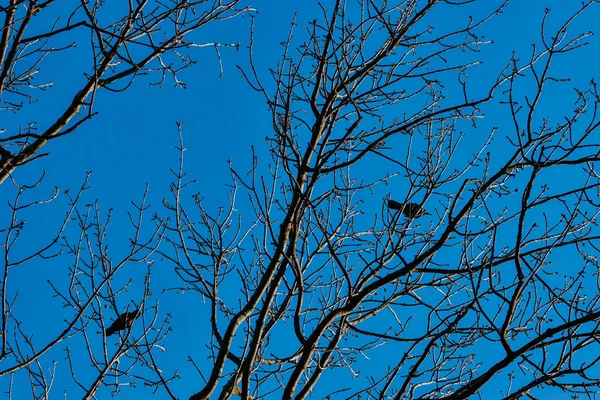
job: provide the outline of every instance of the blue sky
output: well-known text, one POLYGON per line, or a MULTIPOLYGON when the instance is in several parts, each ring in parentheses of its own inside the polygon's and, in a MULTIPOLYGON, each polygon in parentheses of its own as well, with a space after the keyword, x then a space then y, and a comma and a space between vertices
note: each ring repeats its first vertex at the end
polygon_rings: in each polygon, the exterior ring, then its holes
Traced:
MULTIPOLYGON (((263 98, 243 81, 237 66, 248 67, 248 43, 251 18, 246 16, 212 26, 201 34, 202 40, 240 42, 240 49, 224 48, 220 50, 224 74, 220 76, 219 61, 213 48, 194 49, 192 55, 198 64, 180 74, 188 88, 175 87, 168 79, 162 88, 148 86, 151 78, 141 77, 127 90, 121 93, 98 92, 95 107, 99 114, 72 135, 52 142, 44 149, 51 152, 50 156, 17 170, 15 177, 21 183, 33 182, 44 169, 47 177, 35 195, 51 193, 54 187, 75 191, 84 182, 86 171, 93 171, 83 204, 98 201, 101 215, 114 208, 108 243, 116 258, 126 250, 132 230, 126 213, 134 211, 131 202, 138 202, 149 184, 148 203, 153 211, 161 211, 161 201, 167 194, 172 177, 171 168, 178 168, 178 136, 176 122, 184 122, 185 166, 189 178, 197 181, 187 200, 191 204, 191 194, 199 191, 207 210, 215 212, 227 202, 230 178, 228 159, 242 173, 251 167, 250 147, 254 145, 263 169, 269 160, 265 138, 272 133, 271 115, 263 98)), ((168 263, 157 260, 152 267, 152 304, 159 304, 159 318, 172 313, 172 332, 163 343, 168 351, 162 355, 167 369, 179 370, 181 378, 172 385, 178 396, 184 398, 201 388, 201 382, 187 361, 188 354, 208 366, 206 345, 210 338, 210 327, 203 322, 208 309, 205 301, 197 295, 161 291, 174 279, 168 263)), ((546 6, 551 9, 549 27, 554 26, 576 7, 568 1, 543 1, 514 2, 483 31, 494 43, 475 56, 484 60, 484 64, 471 72, 472 83, 485 87, 515 51, 519 59, 530 56, 532 42, 539 42, 539 24, 546 6)), ((63 328, 64 310, 59 299, 53 297, 46 280, 64 284, 68 256, 12 269, 11 279, 19 293, 14 312, 22 315, 24 329, 36 331, 36 341, 51 337, 63 328), (47 332, 37 332, 34 326, 48 326, 47 332)), ((256 9, 254 21, 254 61, 266 87, 272 88, 269 70, 279 61, 294 15, 298 13, 294 44, 300 44, 306 37, 306 22, 321 16, 315 1, 277 2, 258 0, 252 3, 256 9)), ((14 116, 3 111, 3 126, 14 127, 35 120, 41 129, 51 123, 83 78, 81 70, 85 63, 83 47, 49 57, 38 79, 55 81, 55 86, 40 95, 38 101, 14 116)), ((29 224, 19 243, 23 252, 40 242, 63 217, 69 200, 61 193, 57 201, 24 212, 29 224)), ((580 50, 567 62, 557 61, 556 74, 572 77, 574 85, 585 86, 591 77, 597 76, 598 38, 592 37, 590 46, 580 50), (573 73, 573 61, 577 66, 577 73, 573 73)), ((133 282, 130 290, 119 295, 118 302, 123 309, 141 297, 146 266, 133 264, 118 279, 124 282, 131 278, 133 282)), ((64 346, 59 345, 50 355, 60 363, 54 386, 58 397, 64 390, 80 395, 64 365, 64 346)), ((543 105, 549 116, 559 114, 564 107, 571 110, 574 92, 558 92, 543 105)), ((507 112, 492 108, 477 128, 486 133, 492 126, 506 126, 507 112)), ((367 206, 378 209, 386 194, 401 197, 406 189, 401 183, 380 189, 367 206)), ((0 220, 4 226, 9 216, 6 201, 14 196, 14 188, 6 181, 0 188, 0 220)), ((447 15, 440 11, 426 22, 442 29, 464 20, 466 15, 447 15)), ((574 25, 583 32, 593 29, 600 15, 600 7, 596 7, 574 25)), ((139 386, 136 390, 124 388, 120 398, 147 398, 149 390, 139 386)), ((481 139, 474 134, 461 150, 467 158, 481 139)), ((386 165, 371 163, 369 170, 357 171, 357 176, 367 177, 386 165)), ((326 374, 323 379, 353 379, 347 371, 326 374)), ((491 6, 481 1, 471 8, 473 13, 487 13, 491 6)), ((380 347, 372 359, 389 357, 390 351, 380 347)), ((236 298, 239 282, 223 288, 236 298)), ((365 370, 375 371, 377 363, 364 361, 365 370)), ((97 398, 109 398, 109 392, 103 387, 97 398)), ((247 206, 244 195, 240 198, 242 215, 247 206)), ((8 380, 0 377, 0 390, 5 390, 8 380)), ((81 373, 85 378, 94 372, 83 369, 81 373)), ((271 344, 275 348, 286 347, 283 342, 271 344)), ((68 342, 70 348, 77 349, 77 342, 68 342)), ((54 13, 61 14, 60 5, 55 5, 54 13)), ((159 391, 154 398, 168 398, 159 391)), ((76 234, 77 228, 71 227, 67 233, 76 234)), ((85 353, 75 353, 77 357, 87 358, 85 353)), ((113 336, 109 348, 117 342, 113 336)), ((105 310, 105 317, 115 317, 105 310)))

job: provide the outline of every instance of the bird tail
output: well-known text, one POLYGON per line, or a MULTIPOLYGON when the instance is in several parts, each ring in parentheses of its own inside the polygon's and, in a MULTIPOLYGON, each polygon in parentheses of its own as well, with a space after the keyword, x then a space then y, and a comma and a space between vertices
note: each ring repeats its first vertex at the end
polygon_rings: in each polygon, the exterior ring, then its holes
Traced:
POLYGON ((116 331, 116 330, 111 328, 110 326, 109 328, 105 329, 105 333, 106 337, 113 335, 116 331))

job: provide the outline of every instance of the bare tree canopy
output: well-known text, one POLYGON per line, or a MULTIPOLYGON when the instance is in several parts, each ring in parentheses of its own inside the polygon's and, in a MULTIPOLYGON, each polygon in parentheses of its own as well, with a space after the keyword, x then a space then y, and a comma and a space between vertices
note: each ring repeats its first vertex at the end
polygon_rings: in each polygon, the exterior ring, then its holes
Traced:
POLYGON ((18 167, 44 156, 43 148, 48 141, 70 134, 95 115, 94 106, 97 90, 120 92, 128 89, 136 77, 151 74, 153 85, 161 85, 170 79, 178 85, 185 85, 178 77, 178 73, 196 63, 188 53, 196 47, 209 47, 236 46, 228 43, 203 42, 201 33, 208 25, 240 15, 250 9, 242 6, 240 0, 206 2, 207 1, 170 0, 165 2, 150 0, 135 1, 116 6, 106 6, 103 1, 80 1, 67 6, 54 0, 9 0, 8 4, 0 8, 5 18, 0 43, 0 106, 2 110, 22 114, 30 103, 34 102, 41 91, 52 90, 53 81, 43 73, 47 59, 61 57, 67 60, 77 58, 84 60, 82 70, 75 72, 74 78, 84 77, 79 86, 56 88, 64 93, 54 93, 53 101, 66 104, 49 121, 48 125, 37 127, 37 120, 25 121, 12 131, 4 127, 0 142, 0 184, 18 167))
MULTIPOLYGON (((598 270, 600 175, 599 95, 595 78, 600 44, 591 34, 600 18, 600 1, 562 4, 559 12, 539 8, 525 19, 536 27, 537 36, 523 37, 514 14, 529 11, 529 6, 501 1, 409 0, 405 1, 333 0, 309 6, 320 11, 308 18, 300 10, 283 42, 280 59, 268 69, 260 57, 259 14, 237 2, 133 3, 123 17, 100 24, 100 4, 80 3, 68 22, 25 42, 17 32, 46 7, 33 1, 4 8, 6 49, 22 50, 32 41, 35 61, 52 53, 46 42, 84 28, 91 34, 92 73, 64 116, 39 136, 26 130, 0 136, 3 179, 10 195, 1 215, 3 264, 0 384, 10 398, 22 398, 14 383, 27 384, 34 399, 62 393, 87 398, 157 396, 161 398, 220 399, 312 398, 345 399, 594 398, 600 395, 600 290, 598 270), (252 28, 238 39, 247 42, 247 63, 238 67, 244 83, 254 91, 247 110, 224 109, 221 121, 263 107, 270 120, 265 141, 249 149, 250 167, 229 162, 226 196, 206 183, 224 164, 201 170, 194 168, 185 147, 189 133, 182 122, 177 123, 179 163, 171 168, 172 183, 157 201, 148 190, 126 210, 103 211, 100 200, 88 201, 92 181, 89 174, 79 189, 42 196, 44 178, 23 184, 15 168, 43 155, 40 144, 72 132, 93 116, 94 91, 128 89, 115 83, 132 81, 141 71, 177 81, 178 68, 164 59, 194 46, 182 37, 212 21, 249 16, 252 28), (35 263, 50 263, 46 285, 52 292, 35 311, 22 274, 35 263), (25 217, 50 204, 62 214, 29 247, 22 244, 32 236, 25 217), (54 301, 64 308, 59 320, 47 325, 42 314, 54 301)), ((35 89, 30 79, 4 67, 0 98, 7 109, 18 113, 22 106, 12 97, 29 96, 35 89)), ((232 148, 247 132, 224 133, 232 148)), ((226 156, 230 149, 208 149, 226 156)))

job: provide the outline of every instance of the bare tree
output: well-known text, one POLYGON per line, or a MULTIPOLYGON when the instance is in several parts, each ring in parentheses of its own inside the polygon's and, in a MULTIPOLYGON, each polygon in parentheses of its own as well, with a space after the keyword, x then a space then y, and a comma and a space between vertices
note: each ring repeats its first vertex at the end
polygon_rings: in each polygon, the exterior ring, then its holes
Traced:
MULTIPOLYGON (((26 122, 21 120, 16 128, 0 127, 0 184, 17 168, 45 155, 42 149, 47 142, 72 133, 95 115, 94 107, 97 90, 105 90, 118 93, 128 89, 137 77, 152 74, 151 85, 162 85, 170 80, 179 86, 186 86, 178 74, 195 63, 189 51, 197 47, 213 47, 219 56, 219 47, 238 45, 211 41, 203 42, 200 34, 207 25, 238 16, 251 10, 239 0, 224 1, 220 0, 208 1, 171 0, 167 1, 138 0, 118 5, 110 5, 100 0, 75 2, 66 8, 64 4, 51 0, 9 0, 7 6, 0 6, 0 12, 5 16, 0 42, 0 99, 1 109, 22 115, 40 92, 50 90, 54 84, 51 80, 45 81, 43 70, 49 59, 60 57, 66 59, 75 52, 77 58, 86 60, 84 70, 73 72, 74 77, 86 75, 79 87, 58 88, 68 97, 61 99, 62 93, 56 93, 52 102, 65 105, 47 126, 38 127, 39 116, 26 116, 32 120, 26 122)), ((69 69, 67 63, 61 68, 69 69)))
MULTIPOLYGON (((26 223, 24 216, 33 208, 54 206, 60 197, 57 189, 48 199, 38 194, 43 178, 34 185, 19 187, 14 201, 8 203, 12 212, 7 226, 2 228, 3 240, 3 280, 0 294, 2 298, 1 377, 9 377, 19 385, 23 384, 23 376, 15 378, 16 373, 25 372, 30 381, 32 398, 49 398, 57 369, 71 372, 74 385, 82 390, 86 398, 93 398, 101 384, 111 387, 116 394, 122 384, 129 385, 141 376, 144 383, 168 390, 168 381, 174 377, 163 377, 149 353, 166 334, 167 315, 158 320, 158 302, 149 302, 152 256, 157 249, 165 232, 165 225, 158 224, 147 230, 142 223, 148 211, 145 201, 146 193, 130 216, 133 232, 128 250, 118 256, 114 248, 109 251, 107 233, 111 231, 111 211, 103 215, 98 203, 82 204, 88 185, 89 174, 80 188, 73 196, 67 190, 68 210, 54 231, 48 229, 36 242, 36 247, 22 248, 30 224, 26 223), (144 315, 138 318, 143 333, 130 341, 130 328, 119 333, 119 344, 116 350, 109 348, 107 336, 102 334, 108 326, 123 310, 139 308, 145 310, 144 315), (53 274, 31 264, 43 263, 60 257, 65 268, 57 271, 58 279, 48 279, 47 283, 63 311, 58 314, 55 308, 49 308, 43 303, 37 279, 53 274), (130 290, 139 294, 132 304, 117 304, 122 292, 130 290), (26 300, 37 305, 26 314, 13 310, 21 306, 20 294, 26 295, 26 300), (31 272, 27 280, 15 278, 15 270, 24 268, 31 272), (138 265, 145 269, 140 282, 134 282, 132 278, 138 265), (66 362, 58 367, 56 359, 63 345, 66 362), (81 352, 90 356, 87 363, 81 364, 81 352), (138 368, 153 370, 150 374, 138 373, 138 368), (46 310, 53 310, 50 315, 44 316, 46 310), (79 375, 86 375, 86 379, 80 380, 79 375), (28 196, 39 200, 28 201, 28 196), (34 327, 32 332, 24 326, 34 327), (90 384, 88 378, 95 375, 90 384)), ((12 385, 6 394, 13 399, 12 385)))
POLYGON ((110 210, 105 212, 96 201, 88 202, 89 174, 80 189, 62 194, 58 188, 48 190, 44 172, 32 183, 14 175, 17 168, 49 154, 47 143, 80 130, 96 115, 97 95, 101 90, 116 95, 141 82, 155 86, 170 85, 185 87, 182 71, 194 65, 196 47, 216 51, 216 62, 220 64, 220 47, 238 47, 236 43, 220 42, 204 32, 208 26, 249 13, 251 9, 240 0, 222 1, 133 1, 129 2, 8 0, 0 5, 3 26, 0 35, 0 175, 2 207, 0 229, 2 255, 0 357, 3 398, 19 398, 22 393, 12 390, 30 385, 32 398, 47 398, 58 390, 55 384, 63 372, 72 374, 73 393, 82 393, 85 398, 94 398, 101 386, 107 386, 115 393, 136 383, 169 393, 169 382, 178 374, 164 375, 151 352, 162 351, 160 344, 167 332, 168 315, 159 313, 159 305, 150 290, 152 258, 162 239, 165 225, 142 222, 149 213, 145 194, 130 216, 131 236, 123 235, 130 247, 115 246, 110 210), (119 315, 138 308, 143 311, 134 323, 143 333, 133 339, 129 328, 108 339, 102 333, 119 315), (68 80, 54 82, 60 73, 70 75, 68 80), (67 213, 61 215, 56 211, 65 208, 67 213), (41 109, 34 104, 39 100, 43 104, 41 109))
MULTIPOLYGON (((21 186, 11 179, 18 196, 10 205, 13 216, 3 230, 4 271, 1 376, 27 375, 35 397, 47 398, 56 366, 46 355, 64 341, 72 379, 87 399, 97 396, 103 384, 116 393, 124 386, 141 383, 170 398, 307 398, 467 399, 472 397, 539 398, 548 393, 592 398, 600 391, 597 364, 600 306, 597 223, 600 179, 595 166, 600 157, 598 104, 600 99, 594 79, 582 88, 558 73, 557 63, 576 60, 591 35, 579 22, 599 11, 595 0, 576 5, 571 15, 544 14, 540 20, 540 35, 528 56, 516 52, 501 65, 481 66, 483 50, 492 42, 483 36, 510 6, 505 2, 418 0, 391 2, 333 0, 321 6, 322 13, 309 26, 306 41, 294 21, 280 61, 268 81, 251 58, 255 44, 251 42, 249 67, 240 69, 248 84, 263 96, 270 111, 273 130, 268 139, 271 162, 253 150, 250 173, 230 166, 231 190, 228 203, 213 213, 185 170, 182 124, 178 125, 180 162, 169 194, 149 222, 146 195, 133 205, 128 251, 120 253, 107 245, 111 212, 101 214, 98 203, 84 204, 87 181, 68 203, 68 213, 44 247, 18 259, 11 252, 25 228, 20 212, 46 203, 21 201, 22 194, 41 189, 37 185, 21 186), (39 346, 14 315, 6 278, 14 266, 58 256, 69 257, 68 283, 52 283, 53 292, 71 313, 64 332, 39 346), (210 342, 191 342, 176 367, 159 362, 171 317, 151 293, 152 264, 171 265, 177 281, 168 281, 169 288, 186 294, 181 300, 210 315, 202 326, 210 330, 210 342), (121 329, 116 346, 108 346, 104 331, 121 313, 142 310, 132 329, 121 329), (143 285, 121 276, 133 264, 146 267, 143 285), (120 294, 137 284, 137 299, 120 305, 120 294), (195 384, 197 393, 179 392, 173 379, 186 376, 185 391, 195 384), (464 16, 433 27, 441 14, 464 16), (75 347, 85 350, 84 362, 73 356, 75 347), (56 252, 57 242, 64 243, 65 253, 56 252), (485 80, 472 78, 484 70, 485 80)), ((195 327, 198 321, 177 321, 195 327)))
POLYGON ((191 399, 226 398, 236 394, 244 398, 307 398, 436 398, 465 399, 490 393, 507 398, 540 398, 539 390, 551 388, 574 395, 591 396, 599 390, 597 371, 600 311, 597 278, 597 228, 599 177, 594 168, 600 153, 597 109, 600 102, 595 81, 580 89, 554 73, 554 62, 576 55, 591 33, 570 32, 580 15, 593 11, 596 1, 586 2, 555 29, 548 28, 549 10, 541 21, 540 37, 527 59, 507 58, 484 87, 472 85, 469 76, 479 63, 480 49, 490 42, 481 34, 508 5, 503 2, 478 19, 465 17, 462 28, 432 27, 429 14, 470 15, 469 1, 351 2, 340 0, 323 5, 321 16, 310 25, 309 39, 294 52, 292 31, 280 63, 272 72, 274 87, 262 80, 255 66, 244 72, 249 84, 264 95, 272 114, 271 163, 266 170, 256 157, 250 176, 232 169, 233 185, 229 206, 212 216, 198 198, 195 212, 183 204, 188 183, 181 171, 167 206, 174 214, 166 236, 174 249, 164 255, 174 263, 186 289, 210 299, 213 367, 198 370, 204 382, 191 399), (564 93, 559 114, 549 115, 544 104, 549 86, 564 93), (221 286, 239 280, 240 298, 222 297, 221 286), (246 194, 253 216, 237 216, 246 194), (569 95, 575 102, 570 110, 564 106, 569 95), (556 181, 559 174, 570 179, 556 181))

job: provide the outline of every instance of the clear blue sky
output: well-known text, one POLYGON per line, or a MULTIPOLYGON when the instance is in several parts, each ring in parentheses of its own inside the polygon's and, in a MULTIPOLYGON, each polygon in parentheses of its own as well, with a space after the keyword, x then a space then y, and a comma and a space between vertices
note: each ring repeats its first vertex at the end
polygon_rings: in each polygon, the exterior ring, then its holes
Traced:
MULTIPOLYGON (((197 180, 196 189, 203 195, 206 209, 215 211, 227 202, 229 175, 227 160, 232 159, 239 172, 250 169, 250 146, 254 146, 263 164, 269 160, 265 138, 272 133, 271 116, 263 98, 244 82, 236 65, 248 67, 248 45, 250 17, 220 23, 203 32, 206 41, 232 41, 241 43, 240 50, 221 49, 224 75, 220 78, 218 61, 213 48, 196 49, 191 53, 198 64, 181 74, 188 89, 175 88, 169 79, 161 89, 149 86, 149 78, 141 77, 124 93, 99 92, 95 105, 98 115, 72 135, 53 142, 43 150, 52 151, 50 156, 18 170, 16 177, 22 184, 35 179, 44 168, 47 176, 40 193, 49 193, 54 186, 75 191, 83 182, 86 171, 92 171, 91 189, 86 192, 86 203, 98 199, 102 213, 115 208, 109 244, 116 255, 126 250, 131 230, 126 212, 133 212, 131 201, 139 201, 146 185, 150 185, 149 204, 158 212, 172 178, 170 169, 177 167, 177 121, 184 122, 185 165, 189 178, 197 180)), ((182 399, 201 388, 201 382, 187 361, 188 355, 194 356, 197 362, 212 366, 205 348, 210 332, 206 317, 207 305, 199 296, 190 294, 162 293, 163 286, 173 282, 169 263, 157 261, 153 268, 153 302, 160 302, 160 317, 171 313, 173 331, 163 343, 168 350, 163 356, 165 369, 179 370, 182 377, 171 386, 182 399)), ((532 42, 539 42, 539 25, 545 7, 551 8, 550 25, 561 22, 576 5, 561 0, 543 1, 513 2, 504 14, 490 23, 484 35, 496 43, 483 50, 484 65, 472 73, 472 79, 485 85, 508 59, 514 49, 523 60, 530 55, 532 42)), ((63 328, 62 321, 70 315, 63 315, 59 299, 52 298, 46 280, 64 281, 69 262, 68 256, 43 263, 16 268, 10 273, 20 295, 14 311, 22 316, 24 329, 30 329, 39 324, 47 325, 46 332, 36 333, 36 341, 51 337, 63 328)), ((315 1, 279 1, 256 0, 253 4, 257 10, 255 21, 255 63, 265 83, 272 88, 268 68, 276 67, 295 12, 297 12, 296 45, 306 38, 306 22, 320 16, 315 1)), ((56 119, 57 113, 82 80, 80 52, 76 49, 50 58, 39 77, 57 82, 54 87, 39 96, 39 101, 16 115, 2 114, 4 126, 17 126, 33 119, 41 129, 56 119)), ((27 213, 29 227, 24 231, 21 245, 25 249, 47 235, 47 227, 57 223, 64 215, 68 201, 62 194, 58 201, 27 213)), ((597 74, 599 44, 597 37, 591 37, 592 45, 577 52, 577 64, 557 64, 557 71, 582 86, 597 74)), ((56 398, 61 395, 63 389, 77 397, 81 394, 74 386, 64 360, 64 346, 59 345, 51 354, 59 363, 55 384, 56 398)), ((118 302, 122 307, 139 298, 145 269, 141 265, 128 268, 128 275, 120 278, 135 280, 131 290, 120 295, 118 302)), ((0 188, 0 217, 4 224, 9 216, 5 201, 15 193, 7 181, 0 188)), ((544 105, 550 115, 571 104, 573 93, 557 94, 556 103, 544 105)), ((582 32, 595 28, 600 17, 600 6, 576 24, 582 32)), ((466 16, 440 14, 427 22, 441 28, 466 16)), ((125 388, 119 398, 150 398, 142 386, 132 391, 125 388)), ((504 124, 503 116, 490 113, 488 121, 482 121, 482 127, 504 124)), ((352 380, 349 372, 337 372, 325 377, 352 380)), ((475 13, 490 10, 483 0, 472 8, 475 13)), ((390 351, 381 347, 372 357, 390 357, 390 351)), ((373 197, 373 207, 378 208, 386 192, 373 197)), ((100 389, 97 398, 110 398, 107 389, 100 389)), ((8 382, 7 377, 0 379, 0 392, 5 390, 8 382)), ((399 197, 405 194, 400 190, 384 188, 399 197)), ((375 370, 377 364, 365 362, 365 369, 375 370)), ((152 398, 167 398, 160 391, 152 398)), ((55 4, 56 13, 60 13, 61 4, 55 4)), ((67 344, 75 350, 77 342, 67 344)), ((356 379, 365 379, 366 373, 356 379)), ((117 343, 114 336, 109 342, 117 343)))

